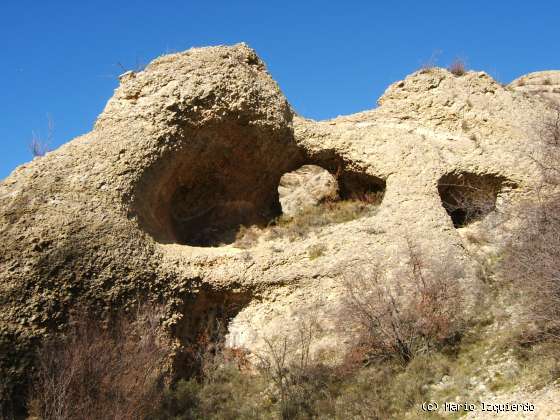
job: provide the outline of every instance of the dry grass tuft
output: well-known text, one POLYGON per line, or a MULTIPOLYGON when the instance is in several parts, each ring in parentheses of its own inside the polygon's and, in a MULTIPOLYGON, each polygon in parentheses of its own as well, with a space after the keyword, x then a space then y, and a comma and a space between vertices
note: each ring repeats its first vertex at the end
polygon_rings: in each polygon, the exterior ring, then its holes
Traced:
POLYGON ((466 65, 464 61, 461 59, 457 58, 449 65, 448 69, 452 74, 459 77, 459 76, 463 76, 466 72, 466 65))
POLYGON ((268 239, 287 237, 293 240, 306 237, 309 233, 329 225, 348 222, 373 213, 383 198, 383 192, 371 192, 358 195, 354 194, 350 199, 339 201, 327 201, 317 206, 309 208, 297 215, 292 217, 281 216, 271 223, 267 228, 261 229, 257 227, 243 227, 239 230, 234 246, 241 248, 249 248, 255 245, 262 236, 268 239))

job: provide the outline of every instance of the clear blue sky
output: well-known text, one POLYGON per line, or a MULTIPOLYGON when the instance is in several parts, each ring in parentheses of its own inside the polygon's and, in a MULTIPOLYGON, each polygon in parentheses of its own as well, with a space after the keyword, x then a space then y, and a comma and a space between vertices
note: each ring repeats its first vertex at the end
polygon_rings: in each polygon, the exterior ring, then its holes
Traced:
POLYGON ((371 108, 388 85, 415 70, 439 50, 437 65, 446 66, 457 56, 465 58, 469 68, 486 71, 502 82, 508 82, 522 74, 537 70, 560 69, 560 3, 555 1, 344 1, 228 1, 222 0, 136 1, 2 0, 0 10, 0 178, 4 178, 18 165, 31 159, 28 147, 33 129, 46 138, 48 114, 54 123, 54 137, 50 147, 54 148, 89 130, 117 85, 117 76, 123 71, 118 63, 128 69, 170 51, 180 51, 195 46, 230 44, 244 41, 257 50, 291 103, 300 114, 315 119, 323 119, 371 108))

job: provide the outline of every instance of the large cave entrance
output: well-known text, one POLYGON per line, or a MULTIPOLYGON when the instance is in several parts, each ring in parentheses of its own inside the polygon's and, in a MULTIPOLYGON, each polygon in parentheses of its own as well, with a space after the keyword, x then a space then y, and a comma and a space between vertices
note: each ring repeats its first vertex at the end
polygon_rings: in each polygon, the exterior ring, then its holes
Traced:
POLYGON ((205 127, 204 131, 191 133, 188 140, 180 139, 176 150, 167 150, 145 174, 138 186, 135 205, 140 225, 156 240, 163 243, 178 243, 192 246, 213 247, 233 243, 241 226, 265 226, 281 213, 277 188, 281 175, 301 164, 302 158, 287 129, 282 136, 268 137, 249 126, 245 127, 226 123, 215 127, 205 127))
POLYGON ((253 190, 240 192, 234 196, 228 193, 227 188, 216 179, 194 185, 180 185, 173 194, 170 203, 170 221, 175 236, 178 243, 194 246, 218 246, 233 243, 241 226, 265 226, 282 212, 281 211, 277 195, 269 194, 253 190))

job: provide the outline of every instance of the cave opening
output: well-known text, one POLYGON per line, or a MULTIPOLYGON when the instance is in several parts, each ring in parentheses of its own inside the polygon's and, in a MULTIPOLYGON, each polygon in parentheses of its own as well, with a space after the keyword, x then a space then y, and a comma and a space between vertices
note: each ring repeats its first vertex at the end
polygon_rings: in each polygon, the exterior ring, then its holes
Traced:
POLYGON ((442 205, 450 217, 455 228, 460 228, 482 219, 491 212, 495 210, 497 199, 504 186, 508 185, 514 187, 514 184, 510 182, 505 178, 501 176, 490 174, 478 174, 466 172, 452 172, 442 176, 438 182, 438 190, 442 205))
POLYGON ((385 193, 386 187, 386 181, 382 178, 367 174, 362 172, 344 171, 339 170, 337 174, 337 178, 339 185, 339 192, 341 200, 347 200, 362 201, 371 204, 380 204, 385 193))
POLYGON ((332 174, 336 179, 338 183, 339 198, 342 200, 355 201, 361 201, 367 204, 373 204, 378 205, 382 202, 386 189, 386 180, 382 177, 369 174, 364 170, 351 164, 332 150, 324 150, 313 158, 310 163, 322 167, 332 174))
POLYGON ((252 297, 251 293, 247 291, 215 290, 206 285, 199 290, 192 298, 186 300, 183 309, 183 319, 175 326, 174 333, 181 343, 181 349, 175 360, 177 377, 188 378, 201 374, 205 363, 209 362, 211 358, 223 353, 226 348, 226 340, 230 323, 240 311, 248 305, 252 297))
POLYGON ((265 226, 281 214, 281 209, 277 188, 281 175, 302 164, 302 157, 289 132, 274 141, 251 127, 224 123, 193 133, 189 137, 178 139, 176 148, 167 150, 164 155, 158 158, 139 182, 134 205, 140 226, 159 243, 175 243, 198 247, 216 247, 233 243, 239 230, 244 226, 265 226))

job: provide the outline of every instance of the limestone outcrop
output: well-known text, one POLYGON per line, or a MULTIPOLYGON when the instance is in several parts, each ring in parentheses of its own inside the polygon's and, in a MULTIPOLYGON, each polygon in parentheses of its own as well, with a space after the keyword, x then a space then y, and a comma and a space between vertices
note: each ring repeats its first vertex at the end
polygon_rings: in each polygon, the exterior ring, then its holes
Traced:
POLYGON ((321 203, 327 200, 336 200, 338 197, 338 183, 334 175, 319 166, 313 165, 305 165, 300 168, 292 172, 288 172, 281 177, 278 189, 279 199, 283 214, 287 216, 293 216, 321 203))
MULTIPOLYGON (((255 52, 244 44, 189 50, 155 59, 143 72, 127 72, 91 132, 15 170, 0 186, 0 354, 0 376, 10 375, 14 382, 3 393, 16 392, 32 363, 30 352, 44 336, 63 326, 71 309, 85 305, 103 314, 131 307, 139 297, 165 302, 169 311, 165 324, 181 346, 190 341, 209 311, 220 312, 229 324, 228 344, 254 351, 268 335, 293 334, 300 319, 313 312, 321 320, 323 337, 315 350, 331 358, 349 342, 335 325, 342 303, 342 279, 356 270, 366 274, 379 261, 396 274, 401 267, 407 240, 415 241, 432 259, 450 259, 463 269, 464 275, 454 280, 468 284, 476 269, 466 231, 521 197, 533 195, 541 176, 531 156, 534 122, 551 111, 543 100, 503 87, 484 72, 469 72, 460 78, 443 69, 421 70, 387 88, 376 109, 319 122, 296 116, 255 52), (358 219, 326 225, 296 239, 278 236, 257 241, 252 247, 236 247, 236 235, 242 226, 265 228, 284 212, 290 215, 293 207, 283 202, 288 173, 303 173, 313 164, 331 173, 316 172, 321 181, 296 203, 320 201, 337 190, 340 200, 367 200, 371 193, 383 198, 376 210, 358 219), (485 204, 471 216, 464 180, 477 186, 485 204), (309 249, 321 245, 322 252, 311 259, 309 249)), ((307 190, 307 174, 294 183, 307 190)))
POLYGON ((520 77, 511 82, 509 86, 517 91, 539 96, 544 99, 549 101, 554 104, 560 107, 560 71, 542 71, 538 72, 534 72, 520 77))

